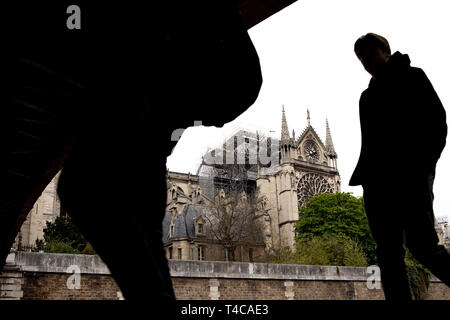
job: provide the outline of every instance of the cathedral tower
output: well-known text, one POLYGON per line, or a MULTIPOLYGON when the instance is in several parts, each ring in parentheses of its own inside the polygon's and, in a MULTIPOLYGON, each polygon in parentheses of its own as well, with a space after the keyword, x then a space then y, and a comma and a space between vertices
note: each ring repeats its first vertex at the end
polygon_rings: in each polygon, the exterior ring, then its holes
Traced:
POLYGON ((325 129, 325 144, 320 138, 311 124, 310 113, 307 109, 307 125, 300 136, 296 139, 294 129, 290 138, 285 109, 283 105, 281 117, 281 135, 279 144, 280 152, 280 162, 277 170, 273 175, 259 178, 257 182, 261 193, 268 197, 271 207, 270 211, 271 223, 270 231, 266 235, 273 247, 286 247, 295 248, 295 225, 299 218, 299 209, 307 202, 309 198, 320 193, 331 193, 340 192, 340 177, 337 168, 337 156, 332 139, 329 125, 327 119, 325 129))

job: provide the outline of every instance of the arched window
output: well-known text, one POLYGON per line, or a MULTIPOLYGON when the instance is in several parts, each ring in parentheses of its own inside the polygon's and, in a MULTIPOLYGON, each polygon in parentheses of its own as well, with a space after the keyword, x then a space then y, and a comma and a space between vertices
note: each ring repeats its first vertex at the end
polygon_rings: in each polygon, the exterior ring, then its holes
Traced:
POLYGON ((325 178, 317 174, 312 173, 308 173, 303 176, 300 180, 297 187, 298 195, 298 201, 299 207, 303 206, 310 198, 318 194, 325 193, 333 193, 333 189, 332 187, 325 178))

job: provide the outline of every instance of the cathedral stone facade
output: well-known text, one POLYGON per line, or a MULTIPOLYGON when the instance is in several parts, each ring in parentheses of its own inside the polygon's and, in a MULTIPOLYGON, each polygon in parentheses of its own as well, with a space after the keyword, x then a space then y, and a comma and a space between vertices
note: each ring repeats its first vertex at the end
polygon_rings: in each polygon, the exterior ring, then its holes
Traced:
POLYGON ((341 183, 337 165, 337 154, 334 149, 328 122, 326 124, 326 139, 324 144, 310 123, 309 110, 307 117, 307 125, 302 134, 296 139, 294 130, 290 136, 283 106, 281 136, 279 147, 280 151, 280 160, 278 168, 273 174, 258 177, 257 184, 261 193, 266 196, 270 205, 270 213, 271 221, 270 232, 266 233, 267 240, 266 244, 270 247, 278 248, 287 246, 293 248, 295 244, 295 225, 299 217, 299 208, 311 197, 320 193, 335 193, 341 191, 341 183))
POLYGON ((58 173, 45 189, 32 208, 21 228, 16 238, 13 248, 20 250, 28 250, 35 246, 36 240, 44 238, 44 231, 47 222, 53 222, 61 213, 61 206, 59 198, 57 194, 57 182, 60 174, 58 173))

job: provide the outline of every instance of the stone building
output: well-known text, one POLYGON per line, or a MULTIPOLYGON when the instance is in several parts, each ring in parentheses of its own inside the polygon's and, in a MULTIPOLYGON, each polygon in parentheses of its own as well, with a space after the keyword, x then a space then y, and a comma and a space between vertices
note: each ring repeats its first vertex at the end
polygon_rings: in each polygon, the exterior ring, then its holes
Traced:
POLYGON ((59 197, 58 197, 56 188, 58 179, 60 174, 58 173, 44 190, 32 208, 21 228, 16 238, 13 249, 28 250, 35 246, 36 239, 43 239, 46 223, 54 221, 61 213, 61 207, 59 197))
POLYGON ((232 254, 230 249, 225 246, 223 242, 215 238, 209 227, 206 218, 209 208, 204 206, 188 204, 181 212, 169 212, 165 217, 163 224, 163 239, 168 259, 193 260, 226 261, 257 262, 264 257, 265 249, 265 245, 261 238, 256 242, 251 243, 240 241, 235 243, 236 248, 233 253, 235 257, 232 260, 232 254))
POLYGON ((214 207, 218 202, 218 197, 224 196, 224 193, 217 193, 215 197, 210 197, 201 191, 201 176, 174 172, 167 172, 168 185, 167 210, 163 222, 163 241, 168 259, 196 260, 225 261, 233 260, 247 262, 257 261, 265 254, 265 244, 263 240, 262 233, 257 230, 258 235, 251 242, 245 241, 238 237, 232 245, 236 247, 233 251, 213 232, 212 221, 218 222, 211 213, 218 208, 214 207), (231 258, 234 253, 234 259, 231 258))
POLYGON ((443 243, 448 250, 450 250, 450 233, 449 226, 450 225, 446 224, 444 226, 444 232, 445 238, 443 239, 443 243))
POLYGON ((445 246, 450 250, 450 235, 449 224, 447 218, 443 217, 438 217, 440 218, 435 219, 435 223, 438 237, 439 239, 439 243, 444 245, 445 246))

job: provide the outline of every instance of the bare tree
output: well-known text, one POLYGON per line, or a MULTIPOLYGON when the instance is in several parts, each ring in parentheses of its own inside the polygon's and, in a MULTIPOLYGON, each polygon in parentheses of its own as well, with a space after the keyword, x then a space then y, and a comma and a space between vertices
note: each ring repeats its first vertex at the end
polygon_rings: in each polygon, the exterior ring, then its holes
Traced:
POLYGON ((212 238, 220 243, 224 249, 228 250, 229 260, 236 261, 235 251, 238 246, 264 245, 263 235, 264 225, 264 217, 268 216, 267 208, 265 210, 265 200, 258 197, 258 192, 248 195, 245 191, 233 190, 231 187, 226 193, 224 189, 220 189, 217 193, 213 205, 209 207, 205 215, 205 219, 208 225, 208 229, 212 238))
POLYGON ((222 148, 218 148, 208 151, 203 157, 198 172, 203 190, 213 202, 205 211, 203 215, 208 226, 209 237, 219 242, 228 253, 228 259, 232 261, 236 260, 236 248, 241 246, 264 245, 264 230, 270 222, 270 217, 266 208, 267 198, 260 196, 256 186, 256 179, 260 173, 260 168, 268 172, 278 164, 278 141, 274 141, 259 134, 253 134, 242 130, 223 143, 222 148))

